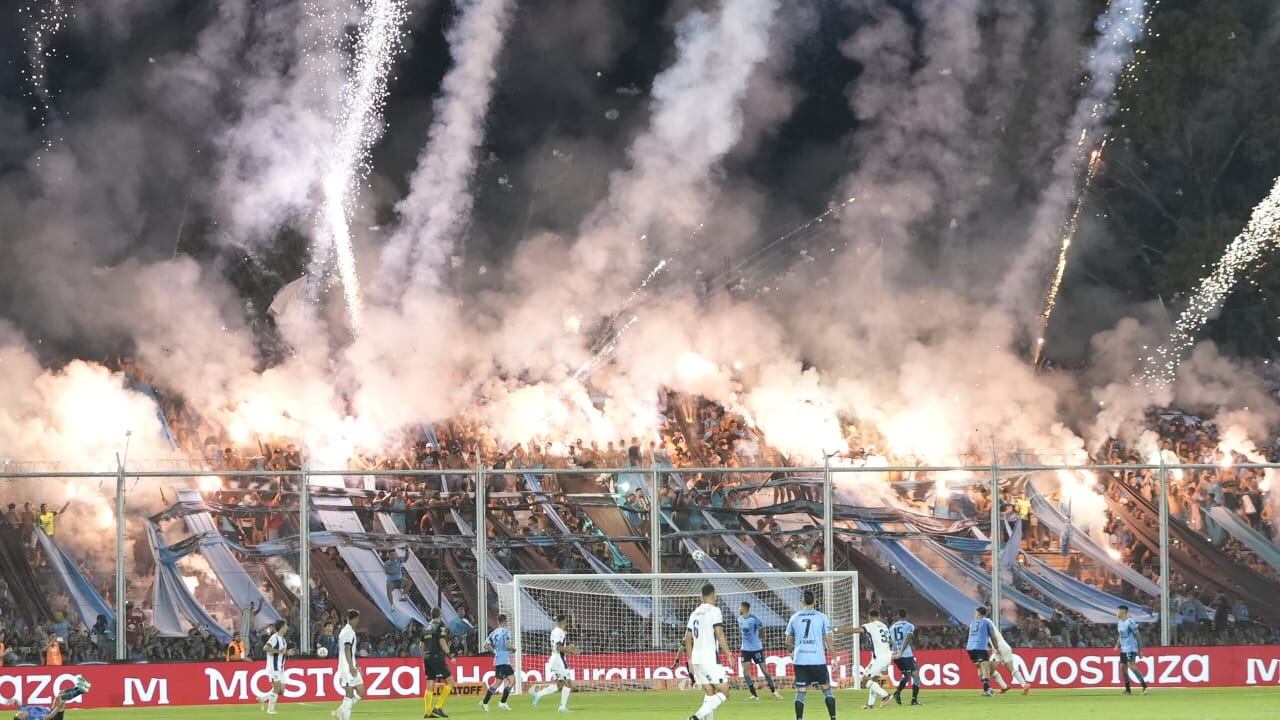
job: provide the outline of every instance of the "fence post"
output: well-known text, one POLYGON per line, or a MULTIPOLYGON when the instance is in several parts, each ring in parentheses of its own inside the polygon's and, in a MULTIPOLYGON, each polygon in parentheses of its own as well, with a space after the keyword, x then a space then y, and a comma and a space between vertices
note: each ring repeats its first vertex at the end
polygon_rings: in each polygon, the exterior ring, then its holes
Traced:
POLYGON ((123 462, 118 459, 115 512, 116 518, 115 599, 116 631, 115 656, 118 661, 128 660, 128 653, 126 633, 127 618, 126 607, 126 573, 125 560, 126 530, 125 471, 123 462))
POLYGON ((299 554, 298 565, 300 577, 299 606, 299 624, 300 650, 304 655, 311 653, 311 590, 310 586, 311 574, 311 562, 310 558, 311 542, 309 522, 310 504, 308 466, 304 464, 301 471, 298 503, 299 541, 299 554))
POLYGON ((999 475, 999 470, 994 437, 992 438, 991 473, 990 545, 991 555, 991 610, 989 615, 999 629, 1002 620, 1001 603, 1000 566, 1001 544, 1000 534, 1001 526, 999 475))
POLYGON ((834 516, 834 503, 833 480, 829 454, 824 460, 823 495, 823 518, 824 522, 823 539, 824 558, 823 571, 830 573, 833 569, 834 547, 834 532, 833 528, 834 516))
MULTIPOLYGON (((656 457, 650 471, 650 492, 649 531, 651 572, 655 574, 661 573, 661 510, 659 490, 659 472, 656 457)), ((652 647, 657 648, 662 646, 660 612, 659 604, 661 596, 661 581, 655 578, 651 582, 651 619, 652 647)))
POLYGON ((1171 645, 1171 632, 1169 598, 1170 577, 1169 556, 1168 478, 1168 474, 1162 455, 1158 471, 1160 490, 1159 515, 1159 525, 1160 601, 1159 613, 1161 646, 1171 645))
POLYGON ((478 460, 475 472, 475 494, 476 512, 475 551, 477 574, 477 604, 478 608, 476 622, 478 647, 482 646, 488 634, 487 628, 488 595, 486 562, 487 552, 486 483, 483 463, 478 460))

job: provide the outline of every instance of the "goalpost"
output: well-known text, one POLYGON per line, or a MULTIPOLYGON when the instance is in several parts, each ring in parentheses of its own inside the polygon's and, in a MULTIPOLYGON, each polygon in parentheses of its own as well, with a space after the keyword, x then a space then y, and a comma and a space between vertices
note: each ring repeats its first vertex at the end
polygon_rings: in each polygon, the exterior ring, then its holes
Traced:
MULTIPOLYGON (((588 690, 640 690, 688 687, 688 672, 684 660, 676 669, 671 667, 691 612, 701 603, 701 587, 709 582, 716 587, 726 636, 733 657, 720 659, 730 670, 732 684, 742 686, 741 674, 750 671, 760 687, 765 685, 757 667, 740 661, 739 608, 743 601, 751 603, 750 611, 764 623, 761 635, 768 670, 781 687, 791 687, 791 644, 784 634, 788 618, 803 607, 803 592, 814 591, 818 609, 829 616, 833 627, 859 624, 857 572, 771 572, 745 573, 515 575, 510 583, 497 584, 499 611, 507 616, 517 650, 513 660, 518 694, 528 685, 544 683, 550 633, 556 616, 563 613, 569 617, 568 642, 581 652, 567 658, 576 688, 588 690)), ((854 635, 831 635, 835 656, 829 659, 833 683, 857 682, 859 638, 854 635)))

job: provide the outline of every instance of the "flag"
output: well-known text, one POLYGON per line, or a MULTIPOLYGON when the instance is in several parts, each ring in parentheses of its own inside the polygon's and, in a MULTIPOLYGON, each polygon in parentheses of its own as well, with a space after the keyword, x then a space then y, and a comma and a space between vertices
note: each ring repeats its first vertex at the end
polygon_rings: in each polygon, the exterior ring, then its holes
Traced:
POLYGON ((1071 537, 1074 530, 1074 526, 1072 522, 1072 506, 1071 499, 1069 499, 1065 513, 1066 523, 1065 529, 1061 536, 1060 554, 1064 556, 1068 554, 1070 550, 1071 537))

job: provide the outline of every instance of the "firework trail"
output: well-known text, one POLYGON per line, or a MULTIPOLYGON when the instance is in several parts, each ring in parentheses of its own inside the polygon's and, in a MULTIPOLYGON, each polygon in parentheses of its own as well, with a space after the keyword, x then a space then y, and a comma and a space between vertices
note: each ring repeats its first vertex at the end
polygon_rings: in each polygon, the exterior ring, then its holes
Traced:
POLYGON ((1068 262, 1069 252, 1079 225, 1079 220, 1087 197, 1100 166, 1103 153, 1108 140, 1105 136, 1099 146, 1090 153, 1087 168, 1082 182, 1072 202, 1073 211, 1063 229, 1056 264, 1044 300, 1043 309, 1039 319, 1039 330, 1036 341, 1034 364, 1039 365, 1043 353, 1046 331, 1056 305, 1058 295, 1068 262))
MULTIPOLYGON (((69 2, 62 0, 37 0, 18 8, 19 15, 25 19, 28 67, 21 72, 30 87, 30 94, 37 107, 32 108, 39 116, 38 120, 41 128, 47 130, 54 117, 48 82, 48 60, 58 55, 51 43, 57 33, 66 26, 70 13, 69 2)), ((46 136, 43 142, 46 151, 52 148, 52 138, 46 136)))
MULTIPOLYGON (((397 206, 403 220, 382 252, 380 277, 397 285, 408 271, 414 287, 430 284, 468 215, 474 201, 467 189, 476 165, 476 151, 483 139, 484 122, 493 93, 497 61, 509 22, 514 0, 472 0, 462 3, 461 14, 447 36, 455 63, 443 80, 441 96, 435 105, 434 121, 405 198, 397 206)), ((397 293, 400 288, 383 288, 397 293)))
POLYGON ((407 13, 404 0, 371 0, 361 22, 352 75, 342 92, 341 109, 333 159, 322 181, 322 205, 317 224, 317 246, 313 251, 313 271, 321 270, 333 253, 335 258, 352 332, 359 332, 362 302, 349 226, 353 191, 367 174, 367 154, 383 130, 379 121, 387 90, 387 78, 391 63, 400 46, 402 25, 407 13))
POLYGON ((1140 376, 1148 390, 1167 387, 1174 381, 1177 369, 1183 355, 1194 343, 1196 334, 1207 324, 1211 315, 1218 310, 1244 272, 1280 243, 1280 180, 1278 178, 1269 195, 1254 209, 1247 227, 1227 247, 1223 255, 1208 276, 1201 280, 1185 309, 1180 314, 1170 338, 1145 359, 1140 376))
POLYGON ((1099 34, 1088 55, 1089 76, 1085 83, 1086 92, 1077 104, 1066 133, 1066 142, 1056 155, 1050 181, 1042 195, 1033 220, 1028 242, 1017 258, 999 291, 998 304, 1007 313, 1014 314, 1030 294, 1047 246, 1054 238, 1058 238, 1058 262, 1038 320, 1037 357, 1043 340, 1043 330, 1052 312, 1086 191, 1096 172, 1105 140, 1104 127, 1114 108, 1113 96, 1121 77, 1133 63, 1136 43, 1144 33, 1147 21, 1146 0, 1112 0, 1096 24, 1099 34))

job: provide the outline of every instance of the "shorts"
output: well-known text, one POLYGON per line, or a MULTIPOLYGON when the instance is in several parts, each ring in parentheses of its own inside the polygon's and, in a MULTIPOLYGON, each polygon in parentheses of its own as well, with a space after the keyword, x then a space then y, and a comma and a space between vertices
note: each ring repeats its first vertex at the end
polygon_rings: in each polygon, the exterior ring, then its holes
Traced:
POLYGON ((967 652, 970 659, 975 663, 982 662, 990 661, 989 651, 986 649, 969 649, 967 652))
POLYGON ((385 585, 389 588, 398 589, 404 589, 404 582, 403 577, 399 579, 388 579, 385 585))
POLYGON ((742 650, 740 654, 741 660, 745 662, 754 663, 758 665, 763 665, 765 661, 765 656, 763 650, 742 650))
POLYGON ((337 675, 337 683, 340 688, 350 688, 364 685, 360 672, 357 670, 350 673, 340 669, 337 675))
POLYGON ((916 659, 912 656, 900 657, 894 660, 894 664, 901 673, 908 674, 915 672, 917 668, 916 659))
POLYGON ((495 677, 500 681, 514 676, 515 672, 513 666, 506 664, 499 665, 495 665, 494 671, 495 673, 495 677))
POLYGON ((794 684, 797 689, 801 689, 813 686, 830 686, 830 680, 829 670, 826 665, 794 665, 794 684))
POLYGON ((270 682, 275 683, 279 683, 285 681, 285 673, 282 671, 268 671, 268 678, 270 682))
POLYGON ((878 676, 884 674, 892 663, 892 659, 890 655, 874 655, 865 670, 866 674, 873 676, 878 676))
POLYGON ((996 646, 996 651, 992 659, 997 662, 1006 663, 1012 662, 1013 654, 1011 647, 1006 644, 996 646))
POLYGON ((693 681, 696 685, 702 686, 717 685, 724 685, 727 681, 727 673, 724 667, 716 663, 711 664, 691 664, 690 668, 693 681))
POLYGON ((443 657, 435 657, 427 656, 423 662, 425 674, 428 680, 440 681, 450 678, 452 674, 450 669, 447 663, 443 657))
POLYGON ((1134 663, 1139 659, 1139 652, 1122 652, 1119 653, 1121 663, 1123 664, 1134 663))
POLYGON ((545 667, 545 680, 564 681, 572 680, 572 673, 564 662, 562 657, 558 655, 553 655, 545 667))

